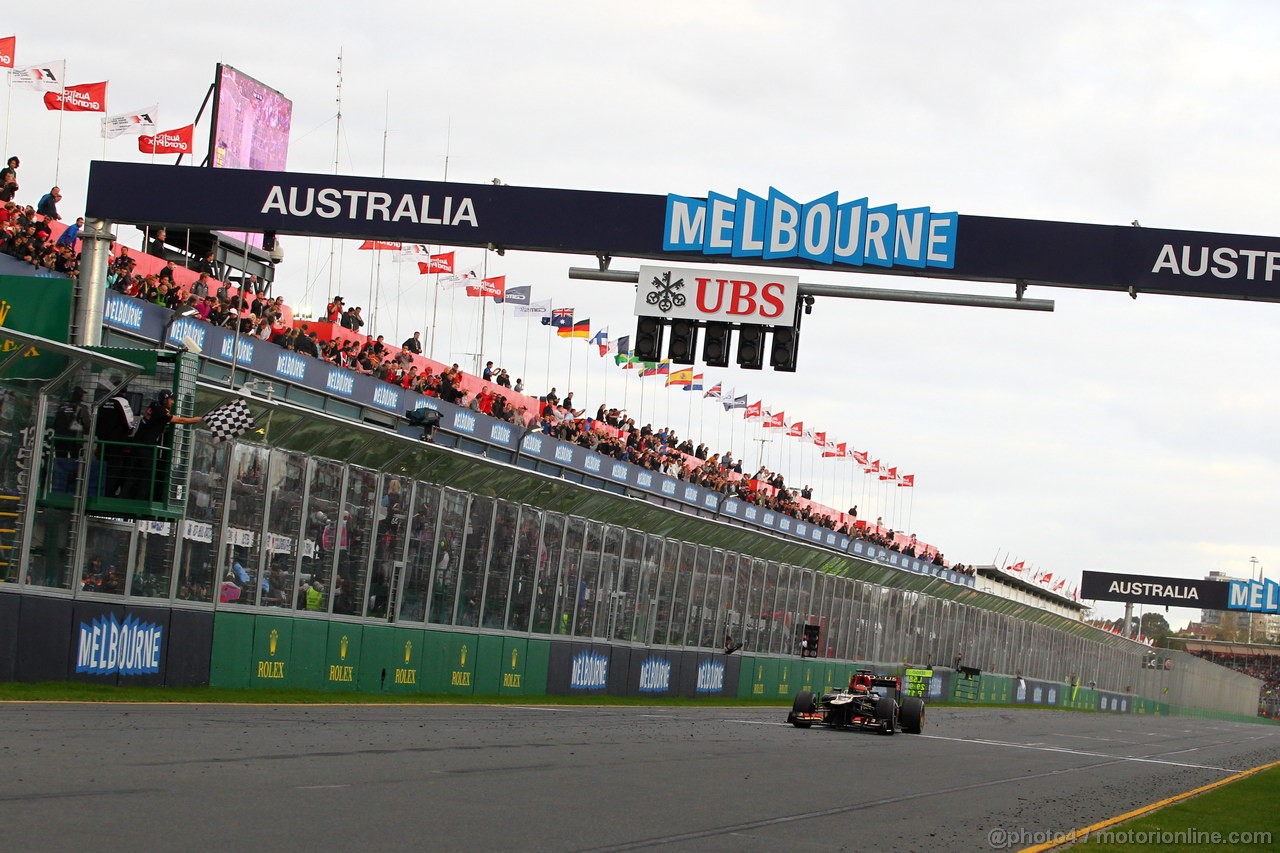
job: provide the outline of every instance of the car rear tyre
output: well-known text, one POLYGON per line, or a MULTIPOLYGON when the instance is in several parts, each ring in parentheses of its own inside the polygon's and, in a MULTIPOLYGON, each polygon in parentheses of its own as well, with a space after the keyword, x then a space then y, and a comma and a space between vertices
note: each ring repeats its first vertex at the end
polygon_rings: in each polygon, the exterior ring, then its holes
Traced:
POLYGON ((812 727, 812 722, 805 720, 800 720, 796 715, 801 714, 810 714, 816 712, 816 705, 812 691, 800 691, 796 696, 793 703, 793 709, 789 719, 793 726, 806 729, 812 727))
POLYGON ((875 709, 875 718, 879 724, 881 732, 886 735, 893 735, 897 726, 898 706, 896 700, 888 695, 878 700, 875 709))
POLYGON ((921 734, 925 719, 925 706, 923 700, 919 697, 907 697, 901 706, 900 715, 901 728, 906 733, 921 734))

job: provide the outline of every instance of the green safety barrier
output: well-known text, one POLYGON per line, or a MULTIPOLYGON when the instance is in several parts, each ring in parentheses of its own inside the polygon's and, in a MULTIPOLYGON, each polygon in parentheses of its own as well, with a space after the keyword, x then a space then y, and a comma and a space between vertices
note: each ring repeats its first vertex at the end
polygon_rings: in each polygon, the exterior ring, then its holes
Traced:
POLYGON ((254 618, 254 634, 250 667, 250 685, 256 687, 288 688, 297 686, 294 680, 293 651, 294 630, 297 620, 287 616, 259 615, 254 618))
POLYGON ((424 681, 421 670, 425 632, 420 629, 411 629, 388 626, 365 626, 361 643, 360 674, 358 689, 362 692, 398 694, 421 693, 424 681))
POLYGON ((361 669, 359 662, 364 627, 360 624, 334 621, 330 622, 325 650, 323 687, 330 690, 341 691, 356 691, 361 669))
POLYGON ((219 612, 215 614, 210 671, 210 687, 241 689, 250 687, 252 670, 250 664, 252 658, 255 629, 254 625, 255 617, 250 614, 219 612))

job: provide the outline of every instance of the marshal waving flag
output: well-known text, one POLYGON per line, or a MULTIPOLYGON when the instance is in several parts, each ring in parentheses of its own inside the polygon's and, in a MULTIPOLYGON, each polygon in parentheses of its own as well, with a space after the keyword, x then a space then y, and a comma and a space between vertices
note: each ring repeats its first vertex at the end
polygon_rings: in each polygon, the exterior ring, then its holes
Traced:
POLYGON ((56 62, 42 63, 21 68, 14 68, 9 74, 10 84, 25 86, 36 91, 49 92, 62 90, 64 85, 66 60, 57 60, 56 62))
POLYGON ((155 131, 158 114, 158 103, 148 108, 104 117, 101 121, 102 131, 102 138, 107 139, 114 138, 125 135, 137 136, 155 131))
POLYGON ((69 112, 106 112, 107 89, 108 81, 94 83, 68 85, 63 91, 47 91, 43 98, 46 109, 52 111, 63 110, 69 112))
POLYGON ((438 254, 430 254, 426 262, 417 262, 420 273, 424 275, 433 273, 446 274, 454 274, 455 262, 455 252, 449 252, 438 254))
POLYGON ((243 399, 235 399, 212 410, 201 418, 213 434, 216 441, 224 441, 238 436, 254 428, 255 424, 247 404, 243 399))
POLYGON ((16 49, 16 36, 8 36, 10 37, 0 38, 0 68, 13 68, 16 49))
POLYGON ((187 126, 162 132, 153 136, 143 135, 139 137, 138 145, 140 153, 159 154, 184 154, 191 153, 193 149, 193 137, 194 125, 187 126))

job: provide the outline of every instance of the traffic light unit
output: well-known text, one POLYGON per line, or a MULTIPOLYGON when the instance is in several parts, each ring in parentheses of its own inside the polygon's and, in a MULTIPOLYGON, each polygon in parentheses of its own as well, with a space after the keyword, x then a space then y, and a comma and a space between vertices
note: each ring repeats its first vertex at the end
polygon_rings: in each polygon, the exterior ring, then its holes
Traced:
MULTIPOLYGON (((641 315, 638 319, 633 355, 639 360, 656 362, 666 358, 676 365, 692 365, 697 362, 699 330, 704 327, 703 358, 708 367, 727 367, 730 363, 735 325, 722 322, 707 322, 681 318, 671 319, 641 315)), ((737 326, 736 364, 744 369, 761 370, 766 362, 776 371, 796 372, 799 337, 799 311, 794 325, 769 327, 755 324, 744 324, 737 326)))

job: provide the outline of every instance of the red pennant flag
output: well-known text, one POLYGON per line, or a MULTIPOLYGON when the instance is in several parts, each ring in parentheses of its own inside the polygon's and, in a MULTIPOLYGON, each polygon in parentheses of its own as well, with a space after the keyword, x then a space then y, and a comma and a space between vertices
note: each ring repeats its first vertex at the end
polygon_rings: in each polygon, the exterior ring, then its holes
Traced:
POLYGON ((803 437, 803 422, 795 422, 787 431, 786 435, 790 437, 803 437))
POLYGON ((8 36, 10 37, 0 38, 0 68, 14 68, 14 57, 16 49, 16 36, 8 36))
POLYGON ((427 262, 418 262, 418 267, 421 274, 439 273, 450 274, 454 273, 454 252, 448 252, 446 253, 430 255, 427 262))
POLYGON ((505 295, 505 275, 480 280, 476 285, 466 285, 466 296, 479 297, 490 296, 500 298, 505 295))
POLYGON ((753 417, 760 417, 762 414, 762 401, 758 401, 747 406, 744 410, 744 418, 749 419, 753 417))
POLYGON ((139 137, 138 144, 140 153, 159 154, 185 154, 192 153, 194 124, 167 131, 151 136, 143 135, 139 137))
POLYGON ((65 88, 65 93, 54 91, 45 92, 43 100, 47 110, 55 110, 62 109, 69 112, 106 112, 107 81, 97 83, 70 85, 65 88))
POLYGON ((823 432, 815 432, 814 437, 814 444, 819 447, 825 447, 827 444, 827 435, 825 431, 823 432))
POLYGON ((358 250, 387 251, 402 251, 402 244, 398 242, 388 242, 373 240, 365 240, 358 248, 358 250))

